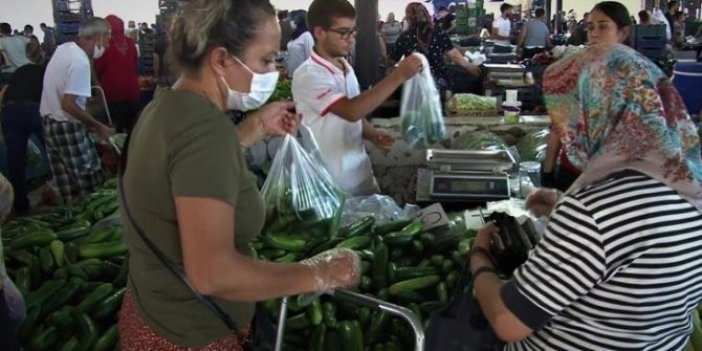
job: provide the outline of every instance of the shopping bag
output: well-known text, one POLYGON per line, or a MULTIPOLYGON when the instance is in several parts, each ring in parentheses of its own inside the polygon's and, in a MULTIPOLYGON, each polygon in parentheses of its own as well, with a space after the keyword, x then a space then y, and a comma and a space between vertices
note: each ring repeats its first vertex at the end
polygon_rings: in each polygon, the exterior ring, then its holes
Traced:
POLYGON ((404 83, 401 105, 401 121, 403 138, 411 147, 421 149, 426 148, 430 145, 442 140, 446 137, 446 130, 443 118, 441 97, 431 73, 431 71, 428 61, 424 55, 417 53, 413 53, 420 58, 423 64, 423 70, 404 83))
POLYGON ((430 317, 429 327, 425 343, 426 350, 433 351, 495 351, 501 349, 502 345, 489 323, 482 313, 478 302, 473 295, 472 277, 467 263, 463 270, 461 279, 456 286, 448 305, 444 308, 434 312, 430 317))
MULTIPOLYGON (((275 236, 279 239, 281 235, 306 240, 312 237, 317 238, 330 238, 335 236, 338 229, 345 196, 335 185, 332 177, 320 157, 315 156, 319 150, 312 150, 308 152, 297 140, 294 136, 286 135, 280 148, 277 152, 265 183, 261 191, 266 211, 266 218, 262 237, 275 236)), ((313 143, 310 149, 317 148, 313 143)))

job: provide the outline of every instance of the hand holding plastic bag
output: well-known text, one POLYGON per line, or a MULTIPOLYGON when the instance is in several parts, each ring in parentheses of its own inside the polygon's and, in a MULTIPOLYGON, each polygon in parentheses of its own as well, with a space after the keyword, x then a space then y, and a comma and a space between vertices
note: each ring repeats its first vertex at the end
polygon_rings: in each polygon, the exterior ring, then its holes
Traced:
POLYGON ((352 287, 358 284, 361 275, 360 258, 354 251, 347 249, 333 249, 300 262, 312 268, 315 274, 315 292, 319 294, 327 293, 335 289, 352 287))
POLYGON ((413 53, 423 62, 423 70, 404 83, 401 107, 401 120, 403 137, 412 147, 421 149, 439 141, 446 137, 446 130, 443 118, 442 105, 440 93, 432 76, 430 67, 428 61, 424 55, 413 53))

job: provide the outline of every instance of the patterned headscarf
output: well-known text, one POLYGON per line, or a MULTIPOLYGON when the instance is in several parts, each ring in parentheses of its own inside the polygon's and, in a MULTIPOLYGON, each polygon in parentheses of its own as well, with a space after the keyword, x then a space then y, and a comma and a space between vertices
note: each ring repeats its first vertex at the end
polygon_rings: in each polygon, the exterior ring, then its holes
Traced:
POLYGON ((696 127, 688 115, 684 103, 668 77, 653 63, 629 47, 617 44, 594 45, 579 54, 563 59, 549 67, 544 76, 544 91, 546 103, 555 129, 560 135, 569 160, 584 171, 569 190, 570 192, 603 179, 610 174, 627 169, 636 170, 662 182, 674 189, 702 212, 702 164, 700 142, 696 127))

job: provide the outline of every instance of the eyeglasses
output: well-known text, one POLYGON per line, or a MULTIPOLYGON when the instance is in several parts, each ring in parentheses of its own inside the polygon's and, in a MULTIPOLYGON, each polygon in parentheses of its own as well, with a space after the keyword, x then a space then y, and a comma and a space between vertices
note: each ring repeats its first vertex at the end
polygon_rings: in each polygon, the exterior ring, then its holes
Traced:
POLYGON ((357 27, 356 29, 355 27, 350 29, 346 28, 339 29, 329 28, 325 30, 338 34, 339 34, 342 39, 348 39, 352 37, 357 31, 357 27))

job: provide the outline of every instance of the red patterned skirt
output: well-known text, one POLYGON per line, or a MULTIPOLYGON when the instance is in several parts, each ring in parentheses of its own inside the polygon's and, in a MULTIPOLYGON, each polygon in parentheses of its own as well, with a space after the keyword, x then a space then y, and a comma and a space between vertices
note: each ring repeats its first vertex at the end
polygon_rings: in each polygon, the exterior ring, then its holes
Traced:
POLYGON ((136 307, 130 289, 127 289, 122 307, 119 313, 119 323, 120 345, 122 351, 244 351, 242 344, 246 337, 233 334, 218 340, 202 348, 192 348, 182 347, 174 344, 159 335, 142 321, 138 315, 136 307))

